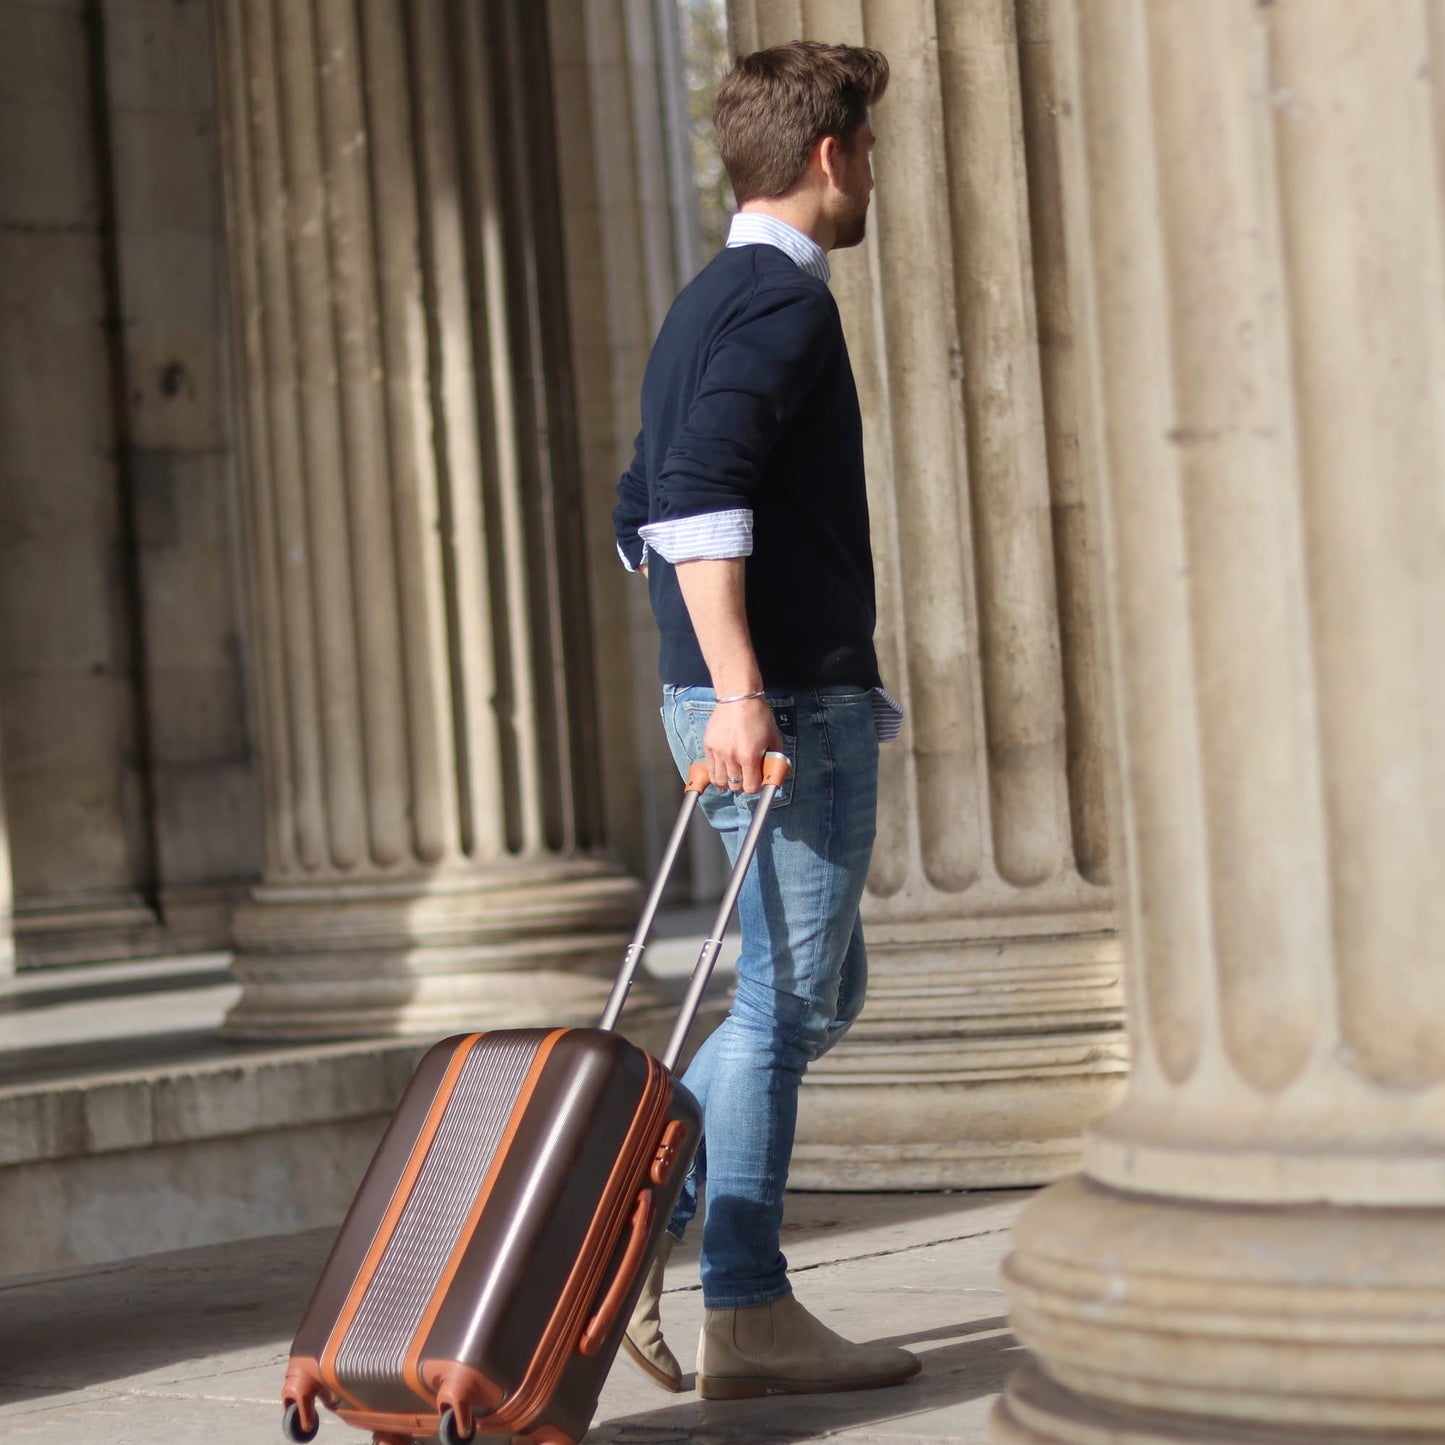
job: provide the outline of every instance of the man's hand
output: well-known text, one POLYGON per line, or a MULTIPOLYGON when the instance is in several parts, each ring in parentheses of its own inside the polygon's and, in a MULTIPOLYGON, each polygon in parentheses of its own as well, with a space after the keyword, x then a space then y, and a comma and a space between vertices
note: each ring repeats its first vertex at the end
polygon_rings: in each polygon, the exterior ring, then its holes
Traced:
POLYGON ((705 731, 703 742, 704 753, 713 785, 724 791, 755 793, 762 788, 763 754, 770 750, 783 752, 783 742, 776 726, 772 711, 764 697, 717 705, 705 731))
POLYGON ((677 580, 718 698, 746 697, 731 703, 719 701, 704 735, 704 753, 713 785, 725 791, 756 793, 761 787, 763 752, 782 749, 782 741, 765 698, 745 696, 762 689, 762 680, 748 628, 745 600, 745 558, 721 559, 699 559, 676 563, 677 580))

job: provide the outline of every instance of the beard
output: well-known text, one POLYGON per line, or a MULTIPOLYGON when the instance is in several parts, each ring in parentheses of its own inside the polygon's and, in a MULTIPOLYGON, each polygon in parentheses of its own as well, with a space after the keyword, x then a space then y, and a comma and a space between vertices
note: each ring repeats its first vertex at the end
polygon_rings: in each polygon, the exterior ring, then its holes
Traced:
POLYGON ((844 249, 858 246, 865 238, 869 200, 866 196, 862 201, 851 205, 847 212, 838 217, 834 243, 834 249, 844 249))

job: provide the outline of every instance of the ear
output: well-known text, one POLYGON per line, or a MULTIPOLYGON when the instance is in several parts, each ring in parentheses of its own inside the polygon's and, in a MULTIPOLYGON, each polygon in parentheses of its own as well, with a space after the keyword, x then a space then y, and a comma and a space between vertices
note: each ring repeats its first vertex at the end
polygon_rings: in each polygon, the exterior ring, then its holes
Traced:
POLYGON ((814 158, 824 177, 836 186, 840 181, 842 152, 838 137, 826 134, 815 143, 814 158))

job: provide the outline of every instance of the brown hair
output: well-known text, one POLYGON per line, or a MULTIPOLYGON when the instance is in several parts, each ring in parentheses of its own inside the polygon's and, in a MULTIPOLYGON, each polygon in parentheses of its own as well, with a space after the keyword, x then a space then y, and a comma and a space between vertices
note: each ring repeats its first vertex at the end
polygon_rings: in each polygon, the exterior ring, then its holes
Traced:
POLYGON ((788 192, 804 173, 814 142, 830 134, 849 146, 871 105, 883 96, 890 72, 884 55, 873 49, 801 40, 739 57, 718 88, 712 113, 719 149, 739 206, 752 199, 771 199, 788 192))

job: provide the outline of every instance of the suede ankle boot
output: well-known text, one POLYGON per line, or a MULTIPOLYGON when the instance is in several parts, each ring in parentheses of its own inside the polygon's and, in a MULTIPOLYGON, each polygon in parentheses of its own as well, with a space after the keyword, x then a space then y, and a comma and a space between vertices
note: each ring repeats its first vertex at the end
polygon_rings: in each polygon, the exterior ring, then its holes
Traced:
POLYGON ((746 1309, 706 1311, 697 1361, 699 1395, 707 1399, 736 1399, 787 1393, 823 1393, 874 1388, 901 1383, 919 1372, 922 1363, 913 1355, 898 1348, 854 1344, 838 1335, 808 1313, 790 1293, 767 1304, 746 1309))
POLYGON ((660 1304, 665 1268, 676 1242, 670 1234, 664 1233, 663 1239, 645 1277, 643 1288, 623 1338, 623 1348, 636 1365, 659 1387, 675 1394, 682 1390, 682 1371, 679 1363, 663 1338, 660 1326, 660 1304))

